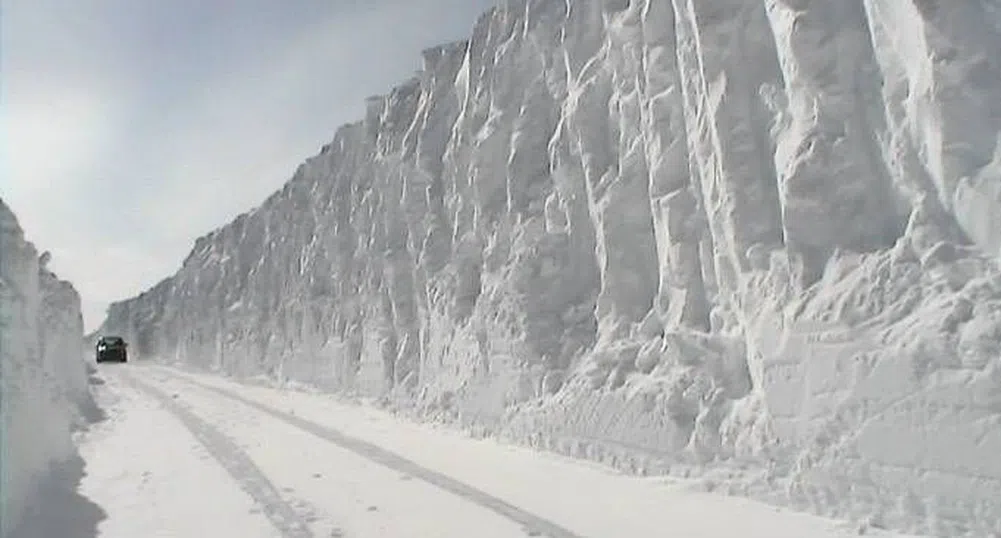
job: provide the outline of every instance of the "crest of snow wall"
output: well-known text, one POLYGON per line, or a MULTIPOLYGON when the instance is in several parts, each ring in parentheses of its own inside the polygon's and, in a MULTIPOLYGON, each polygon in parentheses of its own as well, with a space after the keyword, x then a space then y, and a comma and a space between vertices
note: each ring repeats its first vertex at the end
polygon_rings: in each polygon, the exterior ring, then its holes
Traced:
POLYGON ((983 2, 730 0, 710 2, 637 0, 521 1, 507 2, 477 20, 470 40, 425 50, 423 71, 385 96, 369 98, 364 120, 346 127, 260 207, 198 241, 179 272, 140 297, 113 305, 106 325, 130 333, 140 352, 242 375, 262 374, 370 395, 396 395, 419 409, 565 448, 585 444, 651 462, 767 461, 793 498, 815 511, 875 515, 893 525, 944 533, 997 529, 1001 516, 1001 428, 1001 280, 996 263, 1001 249, 1001 79, 999 15, 983 2))
POLYGON ((26 240, 13 212, 0 199, 0 403, 2 411, 2 449, 0 453, 0 536, 6 536, 16 528, 42 481, 47 478, 52 466, 67 461, 75 452, 71 437, 72 429, 81 422, 83 406, 92 407, 82 355, 83 325, 79 295, 69 283, 60 280, 45 267, 46 259, 41 258, 33 245, 26 240))

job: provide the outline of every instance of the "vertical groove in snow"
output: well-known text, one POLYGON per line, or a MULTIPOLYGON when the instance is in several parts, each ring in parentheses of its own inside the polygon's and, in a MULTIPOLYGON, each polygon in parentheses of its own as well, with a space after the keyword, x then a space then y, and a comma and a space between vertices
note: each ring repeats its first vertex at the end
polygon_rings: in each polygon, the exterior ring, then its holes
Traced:
MULTIPOLYGON (((112 305, 104 331, 123 332, 145 354, 205 367, 395 401, 417 413, 531 440, 546 436, 623 442, 680 463, 759 461, 813 510, 881 512, 898 524, 918 510, 909 495, 962 514, 1001 514, 996 496, 955 473, 949 454, 997 446, 981 439, 980 403, 955 404, 942 394, 993 394, 999 384, 993 343, 1001 302, 996 256, 1001 248, 1001 62, 1001 24, 985 2, 702 0, 510 0, 479 17, 467 41, 425 51, 423 72, 368 103, 364 120, 347 126, 280 191, 233 224, 200 239, 178 273, 139 297, 112 305), (931 447, 911 455, 912 442, 884 453, 876 439, 929 420, 954 431, 957 448, 931 447), (865 354, 823 342, 847 329, 882 334, 865 354), (778 457, 812 462, 807 473, 770 465, 778 457), (886 415, 875 421, 869 414, 896 401, 915 402, 886 415), (834 508, 810 504, 813 491, 838 500, 834 508), (947 487, 920 477, 941 472, 957 482, 947 487)), ((983 530, 980 515, 945 532, 983 530)), ((997 472, 982 462, 974 464, 988 482, 997 472)))

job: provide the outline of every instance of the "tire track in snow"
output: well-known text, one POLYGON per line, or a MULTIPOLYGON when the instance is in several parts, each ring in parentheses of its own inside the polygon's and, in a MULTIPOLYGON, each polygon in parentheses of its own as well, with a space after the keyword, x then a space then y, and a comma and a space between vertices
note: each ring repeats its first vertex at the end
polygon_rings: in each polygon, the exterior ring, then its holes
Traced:
POLYGON ((260 507, 265 516, 280 533, 283 538, 314 538, 310 528, 294 509, 282 497, 280 492, 244 452, 232 441, 212 426, 175 401, 170 395, 124 372, 120 372, 119 376, 122 381, 159 402, 187 428, 210 454, 260 507))
POLYGON ((524 526, 530 536, 547 536, 551 538, 583 538, 558 524, 524 510, 488 493, 446 475, 424 467, 395 453, 363 440, 349 436, 333 428, 316 423, 246 398, 229 390, 205 384, 193 379, 160 370, 175 380, 192 385, 241 403, 297 428, 393 470, 413 476, 510 519, 524 526))

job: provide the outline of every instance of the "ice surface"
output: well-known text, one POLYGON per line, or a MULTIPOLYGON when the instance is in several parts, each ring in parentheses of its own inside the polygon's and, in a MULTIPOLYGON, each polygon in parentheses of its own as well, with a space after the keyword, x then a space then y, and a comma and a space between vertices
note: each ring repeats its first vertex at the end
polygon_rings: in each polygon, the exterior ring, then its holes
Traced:
POLYGON ((2 406, 0 472, 0 536, 7 536, 18 524, 53 468, 70 461, 76 455, 70 433, 88 417, 84 412, 95 408, 88 389, 85 363, 81 355, 83 327, 79 295, 69 283, 60 280, 45 267, 50 255, 46 253, 40 256, 34 246, 26 240, 13 212, 0 199, 0 399, 2 406))
POLYGON ((137 353, 246 377, 258 375, 381 398, 421 415, 466 424, 531 443, 642 470, 701 473, 730 490, 913 531, 953 535, 1001 532, 1001 68, 1001 18, 992 2, 693 0, 510 0, 481 16, 468 40, 425 50, 419 75, 367 103, 363 120, 341 128, 333 141, 299 167, 287 185, 259 207, 197 241, 178 273, 142 295, 113 305, 105 326, 134 339, 137 353))

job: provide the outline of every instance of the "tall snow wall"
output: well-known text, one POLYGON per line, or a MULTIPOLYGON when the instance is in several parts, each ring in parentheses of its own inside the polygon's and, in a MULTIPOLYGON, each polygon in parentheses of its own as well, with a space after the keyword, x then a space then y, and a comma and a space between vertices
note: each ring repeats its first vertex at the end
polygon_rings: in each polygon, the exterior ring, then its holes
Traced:
POLYGON ((409 404, 417 411, 490 429, 529 442, 642 470, 758 469, 758 480, 731 480, 730 490, 788 501, 817 512, 870 518, 880 524, 943 534, 1001 532, 1001 53, 1001 16, 991 1, 845 0, 827 2, 795 0, 511 0, 480 17, 467 41, 426 49, 418 76, 367 102, 364 120, 347 126, 264 204, 198 241, 178 272, 141 296, 112 305, 104 328, 128 334, 140 354, 242 376, 265 375, 409 404))
POLYGON ((76 454, 71 435, 73 430, 84 423, 84 410, 95 408, 88 387, 85 363, 82 354, 83 330, 80 297, 71 284, 59 279, 45 267, 49 255, 40 256, 33 245, 26 240, 13 212, 0 199, 0 415, 2 422, 0 433, 0 537, 8 536, 38 500, 39 488, 55 467, 67 461, 76 454))

